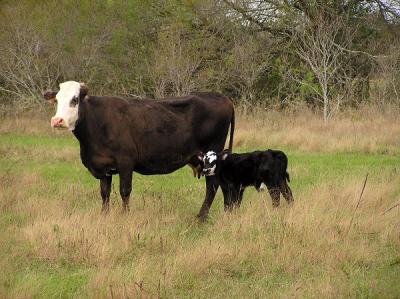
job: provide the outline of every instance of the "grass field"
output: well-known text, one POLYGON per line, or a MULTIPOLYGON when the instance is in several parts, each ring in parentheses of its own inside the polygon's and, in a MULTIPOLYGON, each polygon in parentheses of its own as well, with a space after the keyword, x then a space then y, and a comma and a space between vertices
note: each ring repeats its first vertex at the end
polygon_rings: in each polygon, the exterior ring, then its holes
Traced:
POLYGON ((52 130, 49 126, 49 115, 32 119, 28 117, 2 118, 0 125, 0 298, 87 298, 154 298, 211 298, 294 297, 306 298, 347 297, 400 298, 400 207, 387 210, 400 201, 400 125, 397 112, 366 110, 343 114, 324 125, 312 112, 281 113, 260 111, 253 114, 239 114, 235 140, 235 151, 275 148, 285 150, 289 158, 289 170, 295 203, 291 208, 284 201, 279 209, 272 209, 270 196, 248 189, 242 207, 232 213, 224 213, 220 191, 214 202, 207 223, 199 223, 195 217, 201 206, 205 192, 204 179, 194 179, 189 166, 170 175, 158 176, 142 176, 134 174, 130 213, 123 214, 118 190, 118 178, 114 178, 110 213, 105 216, 100 214, 101 203, 98 183, 80 163, 78 142, 69 132, 52 130), (369 178, 360 201, 360 195, 367 173, 369 178))

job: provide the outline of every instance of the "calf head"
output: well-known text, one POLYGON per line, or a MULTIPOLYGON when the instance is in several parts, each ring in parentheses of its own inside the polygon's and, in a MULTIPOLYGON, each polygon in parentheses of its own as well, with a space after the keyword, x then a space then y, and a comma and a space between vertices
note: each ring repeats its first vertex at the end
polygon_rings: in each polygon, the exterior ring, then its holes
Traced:
POLYGON ((225 160, 227 157, 229 153, 228 151, 223 151, 222 153, 218 154, 216 152, 212 151, 208 151, 203 157, 203 161, 204 165, 203 168, 203 174, 206 176, 212 176, 216 174, 216 170, 218 161, 225 160))
POLYGON ((56 114, 51 119, 51 126, 55 128, 66 128, 72 131, 75 129, 76 122, 78 118, 78 111, 79 103, 81 103, 87 94, 88 90, 84 83, 81 83, 73 81, 67 81, 59 85, 60 89, 59 92, 49 91, 44 94, 44 98, 48 101, 52 103, 57 103, 57 107, 56 114))

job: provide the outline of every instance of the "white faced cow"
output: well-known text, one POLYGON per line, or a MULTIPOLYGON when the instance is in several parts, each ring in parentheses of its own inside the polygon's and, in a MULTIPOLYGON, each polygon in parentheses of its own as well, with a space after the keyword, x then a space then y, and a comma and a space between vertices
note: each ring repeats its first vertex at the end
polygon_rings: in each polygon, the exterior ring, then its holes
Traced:
MULTIPOLYGON (((122 98, 111 96, 89 96, 87 87, 82 83, 70 81, 60 84, 60 90, 56 92, 46 92, 43 97, 51 102, 57 102, 57 112, 51 120, 51 126, 55 128, 65 128, 71 130, 80 143, 80 152, 82 162, 95 178, 100 179, 100 189, 103 202, 102 210, 107 211, 109 207, 109 199, 113 174, 120 174, 120 192, 123 202, 123 207, 127 209, 132 186, 132 172, 137 172, 145 175, 170 173, 190 163, 199 152, 207 152, 211 150, 218 152, 223 150, 229 129, 231 125, 229 149, 232 149, 234 130, 234 110, 232 102, 225 96, 218 93, 200 92, 177 98, 168 98, 159 100, 122 98)), ((206 177, 206 196, 198 216, 202 219, 206 217, 218 187, 218 183, 215 177, 206 177)))

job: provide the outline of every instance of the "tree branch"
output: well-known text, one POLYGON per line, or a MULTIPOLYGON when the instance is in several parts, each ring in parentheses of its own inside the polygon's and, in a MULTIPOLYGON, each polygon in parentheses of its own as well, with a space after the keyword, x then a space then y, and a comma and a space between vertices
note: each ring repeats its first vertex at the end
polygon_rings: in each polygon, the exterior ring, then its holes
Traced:
POLYGON ((255 17, 250 14, 247 10, 227 0, 222 1, 232 9, 242 15, 243 18, 249 22, 254 24, 256 25, 261 29, 258 31, 263 31, 268 32, 273 35, 283 35, 288 36, 286 35, 291 35, 291 32, 287 30, 273 28, 269 26, 267 26, 262 22, 255 17))

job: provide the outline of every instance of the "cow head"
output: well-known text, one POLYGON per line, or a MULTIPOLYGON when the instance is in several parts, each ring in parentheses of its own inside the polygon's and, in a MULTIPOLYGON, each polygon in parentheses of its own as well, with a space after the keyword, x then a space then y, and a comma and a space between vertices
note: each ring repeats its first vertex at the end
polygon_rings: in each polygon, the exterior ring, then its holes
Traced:
POLYGON ((76 81, 67 81, 59 85, 60 89, 58 92, 49 91, 44 94, 44 98, 48 101, 52 103, 57 102, 57 107, 56 114, 51 119, 51 126, 55 128, 66 128, 72 131, 75 129, 76 122, 78 118, 78 111, 79 103, 81 103, 87 94, 88 90, 84 83, 74 82, 76 81))

